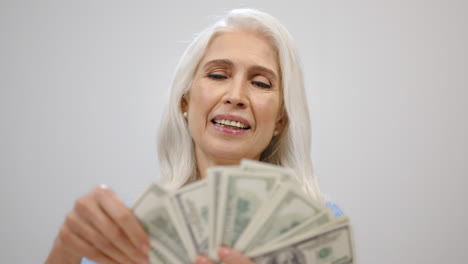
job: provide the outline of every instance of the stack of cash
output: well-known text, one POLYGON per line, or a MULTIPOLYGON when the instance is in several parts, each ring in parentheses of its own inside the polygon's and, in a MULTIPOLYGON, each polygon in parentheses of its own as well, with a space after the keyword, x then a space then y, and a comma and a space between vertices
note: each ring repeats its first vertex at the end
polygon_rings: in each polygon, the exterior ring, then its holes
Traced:
POLYGON ((185 186, 174 192, 167 191, 163 186, 153 183, 146 189, 133 206, 133 210, 150 237, 152 249, 150 255, 151 263, 186 264, 193 263, 198 255, 206 255, 218 261, 216 251, 221 245, 237 249, 257 263, 355 263, 352 233, 347 217, 335 218, 324 204, 311 198, 295 179, 294 172, 290 169, 244 159, 239 166, 214 167, 207 170, 207 178, 185 186))

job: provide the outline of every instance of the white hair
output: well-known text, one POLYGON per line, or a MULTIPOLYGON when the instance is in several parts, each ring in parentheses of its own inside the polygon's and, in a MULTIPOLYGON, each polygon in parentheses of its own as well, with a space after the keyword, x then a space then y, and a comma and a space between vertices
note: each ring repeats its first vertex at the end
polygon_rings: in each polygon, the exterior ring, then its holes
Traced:
POLYGON ((165 182, 169 188, 177 188, 198 178, 194 147, 194 144, 181 110, 181 101, 183 96, 189 92, 196 69, 211 39, 221 32, 240 30, 246 30, 259 33, 268 39, 277 51, 280 66, 284 113, 287 117, 285 126, 280 134, 274 137, 262 154, 260 160, 266 162, 291 168, 296 172, 298 180, 313 197, 319 200, 323 199, 314 174, 311 159, 311 133, 309 112, 303 80, 302 68, 290 35, 286 28, 276 19, 270 15, 260 11, 251 9, 236 9, 230 11, 227 15, 210 27, 201 32, 192 42, 185 51, 176 68, 175 74, 168 106, 160 127, 158 148, 160 163, 165 182))

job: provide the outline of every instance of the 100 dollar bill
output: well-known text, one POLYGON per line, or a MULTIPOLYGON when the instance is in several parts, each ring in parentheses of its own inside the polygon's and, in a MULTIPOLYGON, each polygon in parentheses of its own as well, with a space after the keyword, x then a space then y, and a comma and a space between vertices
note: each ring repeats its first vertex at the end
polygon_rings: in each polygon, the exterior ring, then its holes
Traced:
POLYGON ((208 236, 209 232, 208 219, 208 212, 209 208, 207 192, 207 181, 199 181, 177 191, 171 196, 174 204, 174 210, 175 210, 180 223, 181 233, 184 238, 190 259, 195 259, 198 254, 206 254, 208 251, 208 236))
POLYGON ((216 235, 217 235, 216 244, 233 247, 242 233, 248 226, 262 204, 266 200, 277 185, 279 178, 275 175, 269 175, 266 173, 240 172, 228 172, 223 180, 227 182, 219 186, 223 187, 220 191, 223 195, 218 207, 217 214, 218 221, 216 235))
POLYGON ((283 243, 269 249, 249 255, 256 264, 285 263, 306 264, 310 263, 319 264, 346 264, 355 263, 354 248, 351 229, 348 223, 337 225, 332 225, 327 228, 316 231, 303 235, 292 240, 287 243, 283 243))
POLYGON ((250 225, 244 232, 234 247, 241 251, 250 251, 261 246, 275 238, 291 230, 317 215, 321 212, 327 210, 326 208, 311 199, 295 185, 291 183, 285 183, 272 195, 272 199, 266 203, 262 210, 253 220, 254 224, 250 225))
POLYGON ((132 208, 134 213, 141 223, 142 225, 149 235, 151 241, 155 241, 162 246, 161 247, 154 249, 162 252, 164 255, 164 251, 168 251, 168 255, 177 257, 177 262, 182 263, 189 263, 190 260, 187 254, 181 238, 179 229, 177 225, 176 219, 171 209, 168 193, 162 188, 156 184, 152 183, 145 191, 135 203, 132 208))

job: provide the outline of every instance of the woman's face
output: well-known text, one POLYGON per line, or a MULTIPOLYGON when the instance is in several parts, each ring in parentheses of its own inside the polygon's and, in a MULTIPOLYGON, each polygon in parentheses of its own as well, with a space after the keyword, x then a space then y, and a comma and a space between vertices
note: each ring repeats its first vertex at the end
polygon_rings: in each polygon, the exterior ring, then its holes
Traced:
POLYGON ((202 158, 223 163, 230 163, 235 162, 242 158, 258 159, 271 140, 275 130, 279 132, 282 126, 281 109, 282 94, 280 84, 280 72, 276 52, 267 39, 255 33, 242 31, 221 33, 213 38, 198 66, 189 94, 183 98, 182 105, 183 111, 188 113, 187 119, 190 133, 195 143, 195 149, 198 161, 202 158))

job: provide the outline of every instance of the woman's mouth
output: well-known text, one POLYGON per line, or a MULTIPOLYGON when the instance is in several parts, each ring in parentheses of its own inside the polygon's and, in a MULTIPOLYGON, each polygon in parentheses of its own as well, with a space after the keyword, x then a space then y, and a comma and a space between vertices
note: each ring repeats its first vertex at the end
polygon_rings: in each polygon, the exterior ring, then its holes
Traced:
POLYGON ((213 118, 212 123, 216 125, 224 128, 235 129, 240 129, 244 130, 246 129, 250 129, 250 126, 247 125, 241 122, 232 120, 224 119, 214 119, 213 118))
POLYGON ((243 122, 243 119, 238 117, 234 118, 234 117, 230 118, 225 116, 226 117, 217 117, 211 120, 212 124, 213 124, 215 129, 222 132, 226 134, 237 135, 243 134, 249 131, 251 127, 250 126, 247 121, 243 122), (233 119, 237 119, 238 120, 233 120, 233 119))

